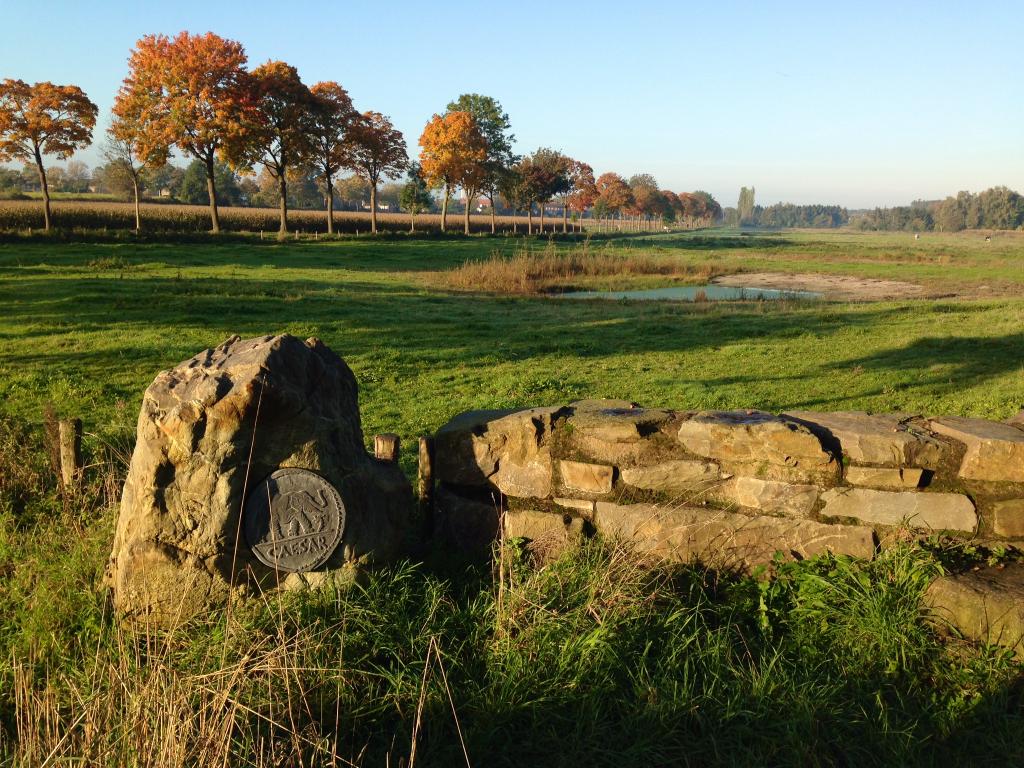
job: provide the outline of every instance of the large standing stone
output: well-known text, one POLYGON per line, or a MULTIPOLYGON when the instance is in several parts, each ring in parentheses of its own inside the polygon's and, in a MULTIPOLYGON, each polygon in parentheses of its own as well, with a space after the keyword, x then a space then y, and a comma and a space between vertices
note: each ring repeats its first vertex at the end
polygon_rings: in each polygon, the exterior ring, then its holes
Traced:
POLYGON ((994 422, 975 418, 945 417, 931 420, 930 426, 933 431, 948 436, 965 444, 967 448, 959 472, 961 478, 986 481, 1024 482, 1024 430, 1010 424, 994 422))
POLYGON ((940 621, 946 622, 966 637, 978 642, 995 644, 1012 649, 1020 656, 1024 655, 1024 566, 1013 564, 1000 568, 989 568, 957 575, 940 576, 930 585, 925 595, 925 602, 940 621))
POLYGON ((812 521, 763 516, 750 516, 705 508, 669 508, 648 504, 621 505, 597 502, 594 522, 598 531, 629 543, 640 551, 680 562, 698 561, 719 568, 750 570, 757 566, 771 563, 778 551, 786 559, 804 559, 828 552, 865 558, 872 558, 874 550, 873 530, 866 526, 830 525, 812 521))
MULTIPOLYGON (((679 425, 678 440, 687 450, 696 455, 725 462, 751 466, 764 465, 796 470, 805 477, 817 476, 825 479, 838 476, 838 464, 832 454, 824 448, 819 438, 806 426, 791 419, 781 418, 761 411, 709 411, 696 414, 679 425)), ((737 473, 747 474, 749 470, 737 473)))
POLYGON ((821 515, 840 518, 855 518, 866 522, 884 525, 897 525, 905 522, 912 527, 936 530, 954 530, 972 532, 977 528, 977 516, 974 505, 967 496, 951 493, 895 492, 857 488, 833 488, 821 494, 825 504, 821 515))
MULTIPOLYGON (((409 536, 408 517, 413 503, 410 485, 395 465, 376 461, 364 448, 354 375, 345 363, 321 342, 282 335, 241 341, 237 336, 159 375, 145 393, 138 423, 137 441, 126 480, 107 578, 119 611, 156 622, 175 621, 224 603, 230 593, 304 583, 304 574, 285 574, 262 563, 251 551, 242 530, 241 514, 247 483, 249 495, 266 492, 264 480, 281 468, 309 469, 328 484, 307 489, 314 504, 335 488, 344 511, 340 543, 316 571, 333 573, 347 565, 391 559, 401 554, 409 536)), ((318 523, 304 517, 302 486, 289 490, 290 508, 278 511, 291 516, 280 530, 302 536, 311 535, 318 523)), ((321 552, 311 559, 295 558, 292 569, 320 560, 321 552)), ((331 547, 332 536, 318 535, 331 547)))
POLYGON ((551 493, 552 467, 550 440, 554 422, 566 409, 550 407, 513 412, 501 411, 475 411, 461 414, 440 429, 435 436, 435 475, 439 480, 457 485, 488 486, 496 488, 507 495, 517 497, 545 498, 551 493))
POLYGON ((934 468, 941 460, 942 445, 938 441, 921 431, 912 429, 908 424, 909 417, 899 414, 870 414, 858 411, 818 413, 806 411, 791 411, 784 414, 812 426, 823 427, 839 442, 843 455, 853 462, 901 466, 919 466, 934 468))

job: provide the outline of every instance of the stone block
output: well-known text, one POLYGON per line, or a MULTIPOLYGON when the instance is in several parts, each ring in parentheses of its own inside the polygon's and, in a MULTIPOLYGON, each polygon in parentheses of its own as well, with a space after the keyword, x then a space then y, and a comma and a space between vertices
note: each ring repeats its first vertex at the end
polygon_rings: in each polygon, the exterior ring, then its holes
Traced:
POLYGON ((992 517, 994 534, 1012 538, 1024 538, 1024 499, 1007 500, 992 502, 992 517))
POLYGON ((784 414, 809 425, 813 430, 817 427, 823 428, 838 441, 843 455, 851 461, 870 464, 888 464, 896 466, 920 466, 931 468, 937 467, 942 457, 942 444, 922 431, 914 429, 907 424, 909 417, 904 414, 870 414, 858 411, 816 413, 808 411, 791 411, 784 414))
POLYGON ((508 510, 503 517, 505 538, 527 538, 533 540, 547 539, 566 540, 573 517, 559 513, 525 509, 523 510, 508 510))
POLYGON ((819 497, 819 490, 816 486, 803 484, 794 484, 748 477, 735 477, 711 488, 708 492, 708 498, 720 502, 735 504, 747 508, 773 514, 804 518, 809 517, 813 512, 819 497))
POLYGON ((567 422, 573 444, 583 453, 594 460, 617 464, 638 458, 648 446, 645 438, 654 433, 672 417, 668 411, 639 408, 603 408, 589 407, 584 409, 577 408, 567 422))
POLYGON ((849 466, 845 471, 845 480, 852 485, 895 490, 908 490, 920 487, 925 471, 919 468, 906 467, 898 468, 849 466))
POLYGON ((615 467, 581 462, 563 460, 558 463, 562 485, 568 489, 591 494, 606 494, 612 490, 615 467))
POLYGON ((917 492, 896 492, 857 488, 833 488, 821 494, 826 507, 820 513, 827 517, 853 518, 870 523, 885 525, 898 525, 905 522, 912 527, 934 530, 950 530, 974 532, 977 526, 977 515, 973 504, 969 498, 961 494, 917 492))
POLYGON ((623 482, 635 488, 673 494, 681 494, 705 489, 721 481, 721 474, 719 466, 712 462, 696 460, 671 460, 648 465, 620 469, 620 476, 623 482))
POLYGON ((464 495, 442 485, 435 494, 434 533, 435 539, 461 553, 477 556, 489 554, 493 542, 497 539, 501 514, 500 501, 496 496, 492 500, 464 495))
POLYGON ((512 412, 500 411, 476 411, 458 415, 435 434, 435 475, 438 480, 459 485, 493 487, 510 496, 544 498, 551 493, 552 465, 549 443, 554 423, 567 409, 551 407, 512 412))
POLYGON ((831 525, 813 521, 764 516, 749 516, 715 509, 682 507, 670 508, 647 504, 625 505, 597 502, 594 523, 599 532, 631 544, 639 551, 677 562, 699 562, 714 567, 749 571, 757 566, 773 563, 777 551, 786 560, 811 558, 828 552, 870 559, 874 552, 873 530, 866 526, 831 525))
POLYGON ((709 411, 696 414, 679 425, 678 440, 686 450, 699 456, 724 462, 755 465, 760 463, 798 469, 803 472, 825 476, 838 474, 838 464, 832 454, 824 448, 819 438, 808 427, 793 420, 758 411, 709 411))
POLYGON ((577 499, 571 498, 557 497, 553 500, 556 505, 567 509, 571 509, 579 512, 589 517, 593 514, 595 502, 591 500, 577 499))
POLYGON ((1014 650, 1019 657, 1024 655, 1024 565, 1011 564, 1001 568, 996 567, 955 575, 940 576, 927 588, 925 602, 936 619, 951 626, 964 636, 977 642, 1002 646, 1014 650))
POLYGON ((959 476, 966 479, 999 482, 1024 482, 1024 430, 1010 424, 994 422, 975 418, 945 417, 930 420, 930 428, 935 432, 952 438, 966 445, 966 451, 959 470, 959 476))

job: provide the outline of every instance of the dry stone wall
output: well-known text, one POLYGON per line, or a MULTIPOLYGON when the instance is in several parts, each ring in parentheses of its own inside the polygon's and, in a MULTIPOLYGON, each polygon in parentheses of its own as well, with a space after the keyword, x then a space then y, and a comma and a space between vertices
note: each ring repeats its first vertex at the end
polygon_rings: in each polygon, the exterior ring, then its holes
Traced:
POLYGON ((893 528, 1024 543, 1024 425, 1019 420, 1003 423, 969 418, 847 412, 682 411, 641 408, 630 402, 602 400, 518 411, 477 411, 460 414, 435 435, 435 473, 438 481, 436 533, 468 551, 485 549, 505 525, 505 535, 561 541, 596 532, 627 540, 640 549, 670 560, 750 571, 777 558, 805 558, 826 552, 869 558, 893 528))

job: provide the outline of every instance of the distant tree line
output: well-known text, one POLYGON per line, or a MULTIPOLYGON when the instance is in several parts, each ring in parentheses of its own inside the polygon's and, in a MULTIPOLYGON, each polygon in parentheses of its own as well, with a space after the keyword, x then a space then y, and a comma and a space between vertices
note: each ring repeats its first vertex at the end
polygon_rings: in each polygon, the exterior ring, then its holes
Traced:
POLYGON ((1024 196, 1004 186, 998 186, 976 193, 962 191, 941 201, 915 201, 909 206, 900 206, 889 208, 878 208, 856 214, 852 219, 852 225, 860 230, 894 231, 934 231, 955 232, 967 229, 1024 229, 1024 196))
POLYGON ((614 173, 595 178, 591 166, 544 146, 523 158, 513 154, 509 117, 493 97, 465 93, 428 121, 419 140, 418 163, 410 160, 404 137, 381 112, 357 112, 344 88, 332 80, 306 86, 293 65, 273 60, 250 70, 243 45, 216 35, 182 32, 176 36, 148 35, 138 40, 130 55, 127 75, 117 94, 103 152, 106 163, 90 173, 71 162, 64 171, 43 166, 46 154, 65 159, 91 142, 98 109, 77 86, 0 80, 0 161, 26 161, 39 181, 31 185, 15 170, 0 176, 0 189, 23 191, 35 187, 42 193, 46 228, 50 229, 50 185, 62 192, 104 191, 135 200, 136 229, 141 227, 139 201, 147 196, 209 203, 212 232, 219 231, 218 205, 278 205, 281 234, 288 231, 288 208, 326 206, 328 232, 333 232, 333 208, 358 189, 361 206, 370 208, 372 232, 377 230, 377 210, 394 204, 414 214, 430 209, 439 195, 443 230, 454 194, 461 191, 467 234, 471 211, 489 209, 493 220, 498 209, 527 213, 529 232, 537 212, 543 229, 549 206, 556 205, 566 232, 570 220, 590 214, 624 229, 674 222, 690 226, 718 221, 722 207, 706 192, 678 193, 660 189, 649 173, 626 179, 614 173), (172 156, 184 156, 191 164, 180 169, 169 162, 172 156), (404 183, 380 189, 387 179, 401 179, 404 183))
POLYGON ((789 203, 778 203, 767 207, 755 206, 750 217, 756 225, 767 227, 802 228, 836 228, 846 225, 849 220, 849 214, 846 208, 835 205, 797 205, 789 203))
POLYGON ((846 209, 837 205, 797 205, 790 203, 778 203, 766 207, 755 204, 755 188, 743 186, 740 191, 736 208, 728 207, 724 213, 725 222, 732 226, 756 226, 776 228, 835 228, 847 225, 850 215, 846 209))

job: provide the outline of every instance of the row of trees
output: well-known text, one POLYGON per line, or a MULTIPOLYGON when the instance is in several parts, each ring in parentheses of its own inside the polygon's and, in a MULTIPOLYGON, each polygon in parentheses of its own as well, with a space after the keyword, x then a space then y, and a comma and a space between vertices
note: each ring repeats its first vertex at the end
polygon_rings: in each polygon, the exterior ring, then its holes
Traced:
MULTIPOLYGON (((210 33, 197 36, 184 31, 177 36, 149 35, 139 40, 130 55, 128 74, 116 97, 107 140, 105 173, 133 191, 138 228, 140 194, 176 152, 193 159, 184 176, 189 180, 203 170, 213 232, 219 232, 218 202, 236 198, 217 188, 233 185, 234 176, 223 171, 224 166, 254 176, 261 167, 260 182, 245 197, 262 202, 275 184, 282 233, 286 232, 290 185, 318 186, 326 203, 328 231, 332 233, 335 181, 343 171, 351 171, 368 187, 372 231, 377 231, 377 190, 382 179, 408 176, 399 196, 401 206, 414 215, 430 208, 439 189, 443 229, 452 196, 460 190, 465 200, 465 229, 468 234, 470 214, 481 197, 489 200, 494 231, 497 197, 514 212, 526 210, 531 233, 535 208, 539 208, 543 228, 547 204, 558 203, 566 230, 570 211, 576 217, 591 208, 597 216, 651 220, 715 221, 722 210, 707 192, 676 194, 659 188, 653 177, 643 174, 627 180, 611 172, 595 179, 592 166, 545 147, 523 157, 515 156, 509 118, 494 98, 466 93, 429 120, 419 140, 419 162, 410 162, 404 137, 381 112, 357 112, 344 88, 332 80, 306 86, 293 66, 275 60, 249 70, 243 45, 210 33)), ((46 228, 50 226, 50 200, 43 155, 65 158, 90 143, 98 109, 77 87, 7 80, 0 84, 0 161, 19 159, 35 164, 43 197, 46 228)))
POLYGON ((855 227, 865 230, 916 231, 936 231, 955 232, 967 229, 1024 229, 1024 196, 1004 186, 998 186, 976 193, 962 191, 941 201, 914 201, 911 205, 876 209, 864 212, 854 217, 852 222, 855 227))

